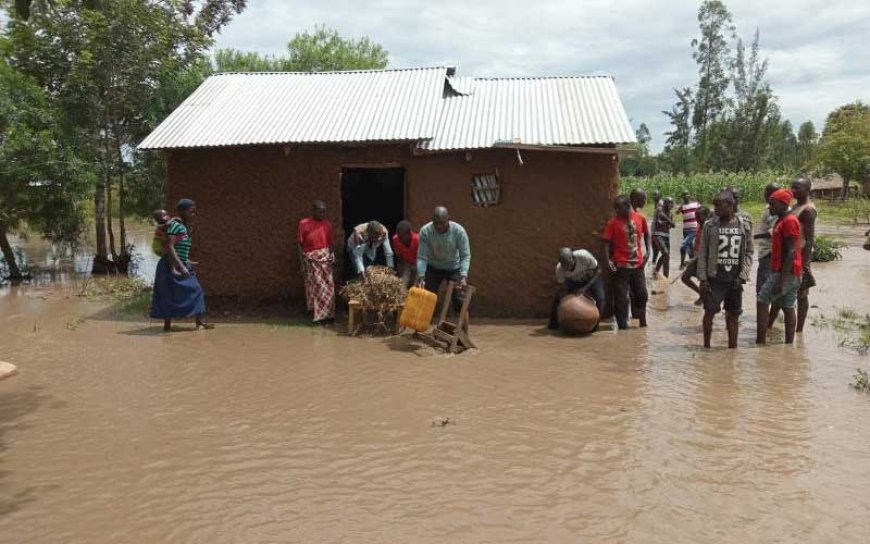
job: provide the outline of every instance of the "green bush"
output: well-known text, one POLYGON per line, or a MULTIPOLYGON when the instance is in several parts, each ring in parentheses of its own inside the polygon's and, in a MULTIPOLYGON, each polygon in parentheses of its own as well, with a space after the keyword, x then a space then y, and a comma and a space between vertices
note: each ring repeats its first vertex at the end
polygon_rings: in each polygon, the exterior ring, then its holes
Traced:
POLYGON ((817 235, 814 240, 812 259, 813 262, 828 262, 842 259, 842 255, 840 249, 847 247, 847 244, 833 238, 823 235, 817 235))

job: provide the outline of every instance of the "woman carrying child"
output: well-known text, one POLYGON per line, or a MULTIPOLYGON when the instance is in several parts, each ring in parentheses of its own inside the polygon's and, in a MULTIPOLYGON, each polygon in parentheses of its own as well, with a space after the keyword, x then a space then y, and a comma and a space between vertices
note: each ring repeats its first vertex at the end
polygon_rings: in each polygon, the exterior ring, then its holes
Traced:
POLYGON ((196 214, 196 203, 189 199, 180 199, 177 205, 179 220, 167 222, 165 229, 167 244, 167 253, 159 259, 156 269, 150 314, 152 318, 164 320, 164 331, 170 332, 172 319, 195 317, 197 330, 210 329, 214 326, 204 322, 203 317, 206 311, 203 292, 194 272, 195 263, 189 260, 189 256, 192 243, 191 230, 196 214))

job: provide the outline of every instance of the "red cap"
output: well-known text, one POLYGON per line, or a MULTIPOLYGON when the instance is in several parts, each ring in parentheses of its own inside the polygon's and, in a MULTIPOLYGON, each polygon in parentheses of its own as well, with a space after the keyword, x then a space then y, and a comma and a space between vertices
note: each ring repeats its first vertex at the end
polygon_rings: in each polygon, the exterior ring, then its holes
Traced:
POLYGON ((771 194, 770 198, 778 200, 782 202, 787 205, 789 205, 793 199, 793 193, 787 189, 781 188, 771 194))

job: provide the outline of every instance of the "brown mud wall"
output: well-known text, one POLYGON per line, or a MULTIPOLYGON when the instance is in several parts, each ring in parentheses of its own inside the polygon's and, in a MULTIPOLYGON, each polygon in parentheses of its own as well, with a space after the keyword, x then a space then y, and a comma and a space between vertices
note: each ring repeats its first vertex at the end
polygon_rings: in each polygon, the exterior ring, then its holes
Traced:
POLYGON ((286 300, 304 309, 304 291, 296 249, 296 223, 309 212, 312 199, 324 199, 337 234, 336 245, 340 264, 344 235, 341 228, 340 172, 343 167, 404 167, 406 172, 406 213, 417 229, 427 221, 435 205, 446 205, 453 219, 467 228, 473 249, 470 281, 477 289, 472 309, 475 316, 506 317, 539 317, 547 314, 554 286, 553 272, 557 250, 561 246, 586 247, 601 255, 599 233, 611 212, 610 202, 617 188, 617 163, 612 155, 521 151, 522 167, 514 150, 495 150, 414 157, 407 145, 362 147, 279 146, 180 151, 171 153, 169 163, 169 202, 186 196, 199 202, 192 259, 200 262, 199 275, 207 295, 234 299, 247 306, 252 301, 286 300), (471 181, 473 174, 497 173, 501 190, 500 205, 483 209, 472 204, 471 181))

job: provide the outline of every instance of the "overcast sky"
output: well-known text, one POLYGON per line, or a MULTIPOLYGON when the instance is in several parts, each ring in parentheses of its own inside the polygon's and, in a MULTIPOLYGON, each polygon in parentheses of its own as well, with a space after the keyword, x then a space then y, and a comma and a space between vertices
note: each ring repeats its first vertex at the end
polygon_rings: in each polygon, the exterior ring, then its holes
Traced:
MULTIPOLYGON (((433 0, 248 0, 248 8, 219 35, 216 46, 276 54, 283 53, 294 34, 324 23, 347 37, 367 36, 390 51, 390 67, 457 66, 460 76, 613 75, 633 127, 645 121, 652 131, 653 149, 660 150, 668 124, 661 110, 670 108, 674 100, 673 88, 693 85, 697 79, 697 67, 691 57, 690 41, 698 35, 696 16, 699 2, 688 0, 433 0)), ((726 0, 739 34, 749 43, 756 28, 760 29, 763 53, 770 61, 768 76, 785 117, 797 127, 806 120, 812 120, 820 131, 828 111, 856 99, 870 100, 870 2, 863 0, 726 0)))

